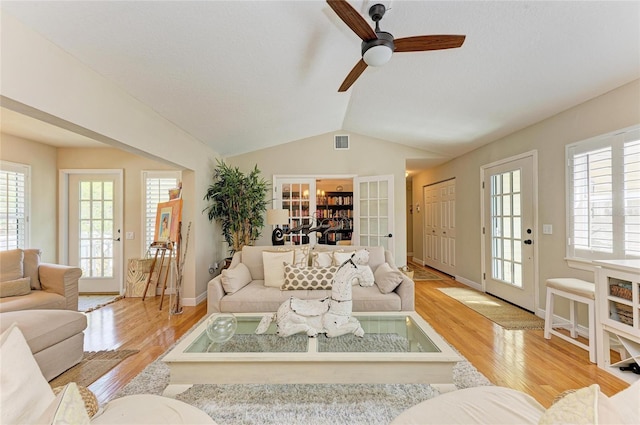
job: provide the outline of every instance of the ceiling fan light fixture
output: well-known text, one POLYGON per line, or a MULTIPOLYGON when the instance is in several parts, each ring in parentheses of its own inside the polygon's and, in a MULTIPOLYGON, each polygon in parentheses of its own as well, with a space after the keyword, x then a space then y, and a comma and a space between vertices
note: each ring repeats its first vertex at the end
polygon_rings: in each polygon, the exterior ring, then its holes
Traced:
POLYGON ((393 36, 389 33, 381 31, 375 33, 379 38, 362 42, 362 56, 365 63, 369 66, 381 66, 387 63, 391 59, 395 46, 394 47, 393 36))

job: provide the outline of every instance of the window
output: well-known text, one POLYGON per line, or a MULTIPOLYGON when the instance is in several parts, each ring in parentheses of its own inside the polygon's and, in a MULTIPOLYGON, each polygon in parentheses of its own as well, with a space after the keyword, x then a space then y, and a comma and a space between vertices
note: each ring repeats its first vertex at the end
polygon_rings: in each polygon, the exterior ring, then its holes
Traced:
POLYGON ((0 161, 0 250, 7 250, 19 248, 23 249, 27 247, 29 242, 28 233, 29 201, 29 185, 30 167, 26 165, 8 162, 4 161, 0 161))
POLYGON ((567 256, 590 259, 636 258, 640 256, 640 127, 633 128, 580 142, 567 147, 568 169, 568 239, 567 256))
POLYGON ((157 204, 161 202, 165 202, 169 200, 169 189, 178 187, 181 177, 181 171, 143 171, 144 205, 145 206, 143 227, 144 231, 144 240, 143 253, 145 253, 153 241, 154 237, 155 225, 157 208, 157 204))

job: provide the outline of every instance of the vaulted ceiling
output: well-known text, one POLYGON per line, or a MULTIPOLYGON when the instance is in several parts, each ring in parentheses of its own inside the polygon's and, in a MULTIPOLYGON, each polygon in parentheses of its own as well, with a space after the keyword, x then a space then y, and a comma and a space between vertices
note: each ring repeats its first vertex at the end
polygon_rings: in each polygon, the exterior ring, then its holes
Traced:
MULTIPOLYGON (((640 1, 394 1, 381 22, 381 28, 397 37, 427 34, 466 34, 462 48, 418 53, 396 53, 387 65, 377 68, 369 67, 345 94, 336 90, 360 57, 360 40, 323 1, 2 1, 2 12, 10 14, 224 156, 234 155, 337 130, 353 132, 415 147, 447 157, 455 157, 640 77, 640 1)), ((372 1, 354 1, 349 3, 369 21, 367 11, 372 1)))

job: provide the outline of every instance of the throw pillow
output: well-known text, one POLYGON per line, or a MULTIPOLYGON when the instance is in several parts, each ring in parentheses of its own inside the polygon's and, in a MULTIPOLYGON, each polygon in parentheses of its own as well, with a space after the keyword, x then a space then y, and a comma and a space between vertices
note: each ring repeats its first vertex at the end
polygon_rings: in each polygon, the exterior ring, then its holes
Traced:
POLYGON ((40 290, 41 288, 39 277, 38 269, 41 262, 41 249, 24 249, 24 262, 23 267, 24 277, 31 277, 31 288, 35 290, 40 290))
POLYGON ((25 277, 19 279, 7 281, 0 282, 0 298, 16 296, 26 295, 31 292, 31 281, 30 277, 25 277))
POLYGON ((76 383, 71 382, 62 389, 40 417, 37 423, 40 424, 63 425, 83 425, 90 424, 90 418, 86 410, 84 402, 76 383))
POLYGON ((0 337, 0 381, 0 407, 0 424, 17 424, 36 423, 38 418, 55 398, 51 388, 42 374, 21 331, 14 322, 0 337))
POLYGON ((616 412, 613 405, 609 399, 601 392, 598 384, 592 385, 569 393, 556 402, 548 409, 545 412, 539 421, 539 425, 564 424, 619 424, 624 423, 616 412))
POLYGON ((328 267, 332 265, 333 261, 332 254, 329 252, 312 252, 312 267, 328 267))
POLYGON ((268 287, 275 287, 280 289, 284 284, 284 263, 293 263, 294 253, 293 251, 279 252, 275 252, 263 251, 264 279, 264 285, 268 287))
POLYGON ((294 260, 292 264, 298 267, 306 267, 308 266, 310 246, 308 245, 298 247, 281 247, 276 250, 281 251, 294 251, 294 260))
POLYGON ((384 294, 391 293, 402 282, 403 278, 403 274, 398 270, 394 270, 388 263, 384 263, 376 269, 374 274, 375 282, 378 286, 379 290, 384 294))
POLYGON ((609 399, 620 416, 624 424, 635 424, 640 423, 640 403, 638 402, 640 399, 640 380, 636 380, 636 382, 627 388, 610 397, 609 399))
POLYGON ((23 267, 24 257, 24 252, 20 249, 12 249, 14 250, 0 251, 0 281, 4 281, 15 280, 24 277, 24 271, 23 267))
POLYGON ((345 261, 349 260, 356 252, 359 254, 365 254, 361 257, 364 261, 359 264, 368 264, 369 256, 369 251, 365 249, 359 249, 361 250, 341 251, 333 251, 333 265, 341 266, 345 261))
POLYGON ((233 269, 226 269, 221 272, 221 281, 223 288, 227 294, 233 294, 251 282, 252 278, 251 274, 247 266, 242 263, 238 263, 233 269))
POLYGON ((282 288, 284 290, 295 290, 300 289, 304 290, 323 289, 331 289, 334 276, 338 268, 335 266, 311 268, 302 268, 289 264, 285 264, 285 282, 282 288))

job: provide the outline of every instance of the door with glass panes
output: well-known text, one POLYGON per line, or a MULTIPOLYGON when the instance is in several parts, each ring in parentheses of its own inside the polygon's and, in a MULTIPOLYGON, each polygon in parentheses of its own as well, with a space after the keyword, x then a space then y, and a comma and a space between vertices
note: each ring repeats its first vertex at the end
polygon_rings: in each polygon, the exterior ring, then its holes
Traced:
POLYGON ((362 246, 382 246, 393 253, 394 249, 393 228, 394 223, 393 206, 394 193, 393 188, 393 174, 384 176, 378 176, 358 177, 354 179, 354 244, 362 246))
POLYGON ((289 224, 282 226, 285 231, 284 239, 286 244, 307 244, 315 242, 315 232, 308 232, 314 226, 313 214, 316 208, 316 201, 315 178, 277 178, 274 188, 274 207, 284 209, 289 212, 289 224))

